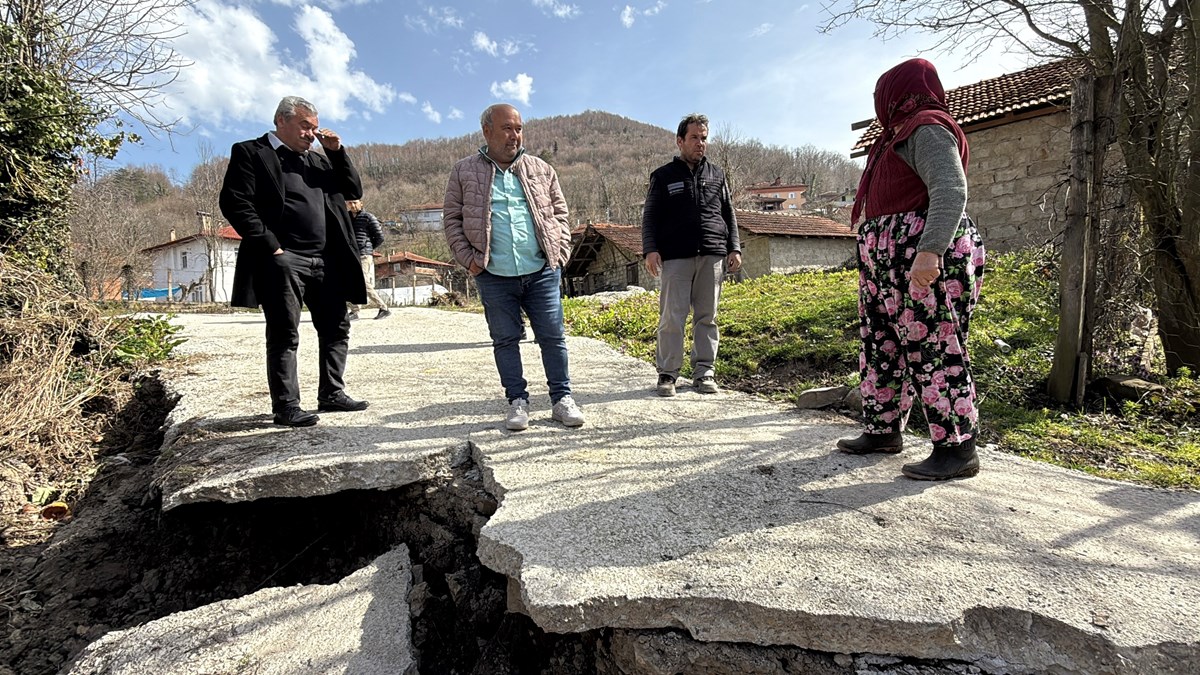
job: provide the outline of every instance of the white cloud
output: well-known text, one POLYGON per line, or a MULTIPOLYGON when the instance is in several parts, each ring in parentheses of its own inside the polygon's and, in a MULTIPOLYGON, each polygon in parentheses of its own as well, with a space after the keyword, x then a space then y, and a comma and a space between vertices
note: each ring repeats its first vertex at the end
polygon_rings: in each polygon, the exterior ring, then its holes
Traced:
POLYGON ((635 22, 638 15, 649 17, 654 16, 658 14, 667 7, 667 3, 662 0, 658 0, 653 6, 643 10, 638 10, 627 4, 620 12, 620 20, 625 28, 631 28, 635 22))
POLYGON ((491 94, 498 99, 509 99, 518 101, 525 105, 529 105, 531 95, 534 91, 533 86, 533 78, 524 73, 520 73, 513 79, 501 83, 493 82, 490 88, 491 94))
POLYGON ((577 5, 563 3, 556 0, 532 0, 534 6, 540 8, 545 12, 559 18, 573 18, 579 15, 581 11, 577 5))
POLYGON ((774 27, 773 23, 765 22, 756 27, 749 33, 749 37, 754 38, 760 37, 771 31, 774 27))
POLYGON ((308 5, 296 11, 292 27, 303 40, 308 52, 301 58, 281 51, 276 34, 249 6, 228 6, 214 0, 198 0, 191 6, 181 9, 177 18, 188 30, 173 44, 182 57, 193 64, 182 71, 178 80, 167 87, 167 104, 190 125, 203 122, 220 129, 242 121, 259 121, 268 128, 276 105, 284 95, 300 95, 314 102, 323 121, 340 121, 356 115, 382 112, 398 96, 391 86, 351 67, 355 54, 354 43, 338 28, 328 11, 308 5))
POLYGON ((490 40, 488 36, 481 31, 476 31, 472 38, 472 44, 476 50, 485 52, 492 56, 498 55, 498 45, 494 40, 490 40))
POLYGON ((458 16, 456 10, 451 7, 428 7, 424 14, 406 15, 404 20, 407 27, 414 30, 419 30, 431 34, 437 33, 440 28, 448 28, 461 29, 464 24, 462 18, 458 16))
POLYGON ((326 7, 331 10, 338 10, 352 6, 358 6, 375 3, 379 0, 275 0, 270 0, 272 4, 295 8, 314 4, 326 7))
POLYGON ((529 46, 528 43, 523 43, 513 40, 506 40, 499 43, 489 38, 486 33, 477 30, 472 37, 472 46, 478 51, 484 52, 494 57, 501 57, 505 58, 513 56, 522 51, 523 46, 529 46))
POLYGON ((397 95, 397 99, 405 103, 410 104, 414 104, 418 101, 415 96, 409 92, 401 92, 397 95))
POLYGON ((464 119, 464 113, 460 110, 456 108, 451 107, 449 112, 445 119, 452 120, 464 119))
POLYGON ((427 119, 436 124, 440 124, 442 120, 441 114, 433 108, 430 102, 426 100, 421 108, 422 113, 424 113, 427 119))

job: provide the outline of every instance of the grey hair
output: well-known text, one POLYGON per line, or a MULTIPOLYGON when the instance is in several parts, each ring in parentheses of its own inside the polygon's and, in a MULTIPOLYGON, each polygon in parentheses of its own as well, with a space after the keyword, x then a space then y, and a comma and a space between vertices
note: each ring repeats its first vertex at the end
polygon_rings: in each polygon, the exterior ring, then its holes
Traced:
POLYGON ((692 124, 697 124, 702 125, 707 128, 709 125, 709 119, 705 115, 697 113, 693 113, 684 117, 679 124, 677 131, 677 138, 683 139, 686 136, 688 127, 692 124))
POLYGON ((498 104, 493 104, 484 109, 480 117, 481 126, 490 126, 492 123, 492 119, 494 111, 501 108, 508 108, 516 111, 516 108, 510 104, 504 103, 496 103, 498 104))
POLYGON ((280 118, 289 119, 295 116, 297 109, 303 109, 311 112, 314 116, 319 114, 316 107, 310 102, 303 98, 298 96, 285 96, 278 105, 276 110, 274 119, 278 120, 280 118))

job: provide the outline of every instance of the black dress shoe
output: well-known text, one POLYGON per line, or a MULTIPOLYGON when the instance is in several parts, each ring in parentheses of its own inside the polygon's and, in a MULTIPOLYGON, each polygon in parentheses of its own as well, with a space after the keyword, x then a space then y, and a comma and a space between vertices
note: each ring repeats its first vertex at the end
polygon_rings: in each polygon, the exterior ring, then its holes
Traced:
POLYGON ((360 411, 365 409, 369 406, 369 402, 355 400, 351 398, 343 392, 337 392, 332 398, 318 401, 318 411, 325 412, 360 411))
POLYGON ((273 422, 278 425, 294 427, 303 427, 315 425, 319 419, 318 415, 303 410, 298 407, 290 407, 274 414, 273 422))

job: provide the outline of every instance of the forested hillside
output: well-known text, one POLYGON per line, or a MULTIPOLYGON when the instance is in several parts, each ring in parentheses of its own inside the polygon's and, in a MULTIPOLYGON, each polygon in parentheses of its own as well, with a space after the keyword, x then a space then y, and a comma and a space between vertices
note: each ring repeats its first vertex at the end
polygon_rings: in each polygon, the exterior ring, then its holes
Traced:
MULTIPOLYGON (((78 208, 71 227, 77 260, 88 260, 85 282, 93 289, 118 276, 123 266, 130 265, 136 273, 146 270, 147 261, 138 253, 142 248, 167 241, 173 228, 180 237, 197 231, 198 211, 214 214, 216 224, 222 224, 216 198, 228 159, 202 144, 195 168, 184 180, 173 182, 159 167, 128 167, 106 173, 97 170, 77 190, 78 208)), ((559 174, 574 223, 591 222, 638 223, 650 171, 675 156, 674 129, 665 129, 601 111, 587 111, 580 114, 525 120, 526 150, 554 164, 559 174)), ((482 132, 452 138, 415 140, 401 145, 358 143, 348 149, 363 176, 366 208, 384 220, 396 220, 404 207, 442 201, 449 169, 455 161, 476 151, 483 142, 482 132)), ((745 132, 715 124, 710 131, 709 158, 727 169, 733 191, 746 184, 773 180, 810 185, 809 195, 855 187, 861 168, 840 149, 770 147, 747 137, 745 132)), ((445 258, 444 244, 437 235, 415 241, 393 242, 422 254, 445 258)))

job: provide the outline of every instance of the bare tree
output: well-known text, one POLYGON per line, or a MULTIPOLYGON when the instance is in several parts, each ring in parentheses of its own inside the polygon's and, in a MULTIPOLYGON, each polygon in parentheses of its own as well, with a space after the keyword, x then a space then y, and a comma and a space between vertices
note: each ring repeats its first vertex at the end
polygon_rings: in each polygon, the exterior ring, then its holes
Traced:
POLYGON ((59 72, 71 88, 92 106, 110 112, 120 111, 145 125, 147 129, 169 131, 178 119, 163 116, 165 89, 187 64, 173 49, 172 43, 184 34, 178 12, 193 5, 193 0, 5 0, 0 7, 0 21, 18 28, 28 39, 25 63, 59 72))
MULTIPOLYGON (((856 17, 874 21, 882 38, 917 29, 939 35, 941 49, 967 44, 968 53, 977 56, 998 43, 1040 59, 1073 57, 1086 65, 1092 102, 1090 113, 1093 123, 1091 158, 1093 166, 1104 166, 1104 149, 1113 138, 1119 146, 1146 230, 1148 251, 1153 257, 1159 329, 1170 373, 1184 367, 1200 372, 1200 173, 1193 164, 1200 159, 1200 73, 1200 3, 1196 0, 1125 0, 931 0, 919 3, 896 0, 847 0, 830 4, 831 19, 825 27, 829 31, 856 17)), ((1094 181, 1077 181, 1077 188, 1092 189, 1094 181)))

